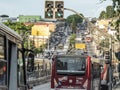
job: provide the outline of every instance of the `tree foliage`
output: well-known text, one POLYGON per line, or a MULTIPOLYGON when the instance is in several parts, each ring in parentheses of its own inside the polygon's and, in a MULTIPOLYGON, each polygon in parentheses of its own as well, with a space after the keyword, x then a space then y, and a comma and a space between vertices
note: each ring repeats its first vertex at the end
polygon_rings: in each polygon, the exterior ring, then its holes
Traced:
POLYGON ((20 33, 24 34, 26 32, 32 31, 31 30, 32 25, 27 26, 23 23, 19 22, 12 22, 9 21, 4 23, 6 25, 17 32, 18 34, 22 34, 20 33))
POLYGON ((110 45, 109 40, 109 38, 107 38, 105 39, 100 42, 100 46, 102 47, 109 48, 109 43, 110 45))
MULTIPOLYGON (((115 28, 117 32, 116 34, 117 39, 120 42, 120 0, 112 0, 113 1, 113 4, 112 7, 108 7, 106 9, 107 10, 107 13, 112 14, 112 15, 109 15, 107 14, 107 18, 114 18, 115 20, 114 20, 115 22, 110 22, 115 24, 111 24, 114 25, 115 28), (113 11, 113 10, 115 10, 113 11), (112 11, 110 12, 110 11, 112 11), (112 8, 113 7, 113 8, 112 8), (113 13, 113 14, 112 14, 113 13)), ((100 0, 102 2, 107 0, 100 0)))
POLYGON ((111 0, 113 1, 113 5, 115 12, 116 17, 117 19, 115 23, 115 28, 117 31, 117 35, 116 36, 118 41, 120 42, 120 0, 111 0))
POLYGON ((25 49, 26 48, 28 48, 28 38, 27 40, 28 35, 30 35, 32 25, 27 26, 23 23, 19 22, 13 22, 7 21, 9 22, 4 22, 5 26, 6 25, 15 31, 22 36, 25 49))
POLYGON ((106 17, 109 18, 113 18, 114 16, 114 10, 113 6, 107 6, 106 11, 106 17))
MULTIPOLYGON (((69 16, 68 16, 66 20, 67 23, 71 24, 72 32, 75 33, 76 33, 76 31, 77 27, 76 29, 77 23, 82 23, 83 22, 83 18, 77 15, 78 14, 74 14, 69 16)), ((83 16, 82 13, 81 16, 83 16)))
POLYGON ((95 24, 97 20, 97 18, 92 18, 91 21, 94 25, 95 24))
MULTIPOLYGON (((73 14, 73 15, 68 16, 66 20, 68 23, 72 23, 73 22, 73 18, 74 19, 76 23, 82 23, 83 19, 79 16, 77 14, 73 14)), ((83 16, 82 13, 81 15, 83 16)))
POLYGON ((102 19, 104 19, 113 18, 115 13, 113 12, 115 12, 113 6, 107 6, 106 9, 106 11, 102 11, 100 14, 99 18, 102 19))
POLYGON ((72 34, 69 40, 71 46, 74 46, 75 42, 76 34, 72 34))
POLYGON ((105 19, 106 17, 106 12, 104 11, 103 10, 100 14, 99 18, 101 19, 105 19))
POLYGON ((119 42, 120 42, 120 16, 119 18, 115 23, 115 29, 117 30, 116 37, 119 42))
POLYGON ((73 31, 71 32, 76 33, 76 28, 77 24, 74 18, 73 19, 71 24, 72 30, 73 31))

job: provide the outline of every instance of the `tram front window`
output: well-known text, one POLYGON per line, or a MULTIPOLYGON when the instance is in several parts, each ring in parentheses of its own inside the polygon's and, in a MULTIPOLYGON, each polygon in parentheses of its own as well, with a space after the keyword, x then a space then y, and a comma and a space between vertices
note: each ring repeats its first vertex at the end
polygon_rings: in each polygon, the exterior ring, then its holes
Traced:
POLYGON ((57 74, 68 75, 84 75, 85 74, 86 64, 86 59, 83 57, 59 57, 61 58, 57 58, 56 62, 57 74))

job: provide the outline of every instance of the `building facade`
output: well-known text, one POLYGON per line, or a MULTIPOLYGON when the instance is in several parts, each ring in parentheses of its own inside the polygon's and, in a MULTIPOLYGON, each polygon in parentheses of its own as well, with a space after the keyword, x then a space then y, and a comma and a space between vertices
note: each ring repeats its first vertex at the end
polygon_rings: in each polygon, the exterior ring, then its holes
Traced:
POLYGON ((34 46, 38 48, 42 45, 47 43, 49 39, 49 37, 52 31, 53 33, 55 30, 56 24, 55 24, 51 22, 39 22, 33 23, 29 22, 24 24, 27 25, 33 24, 30 37, 30 40, 34 41, 34 46))
POLYGON ((41 16, 37 15, 19 15, 18 20, 19 18, 19 22, 39 22, 41 20, 41 16))

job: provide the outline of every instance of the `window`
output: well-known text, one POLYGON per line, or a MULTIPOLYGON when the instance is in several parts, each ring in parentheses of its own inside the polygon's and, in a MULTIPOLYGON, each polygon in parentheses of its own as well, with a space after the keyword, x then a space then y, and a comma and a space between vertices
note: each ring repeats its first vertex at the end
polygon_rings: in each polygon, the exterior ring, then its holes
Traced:
POLYGON ((19 50, 18 57, 18 75, 19 85, 24 85, 24 76, 23 63, 22 54, 19 50))
POLYGON ((6 62, 2 61, 0 61, 0 85, 6 85, 6 62))
POLYGON ((86 66, 86 58, 84 57, 59 57, 58 59, 57 57, 56 63, 57 73, 60 74, 66 74, 77 75, 81 75, 85 74, 86 66))
POLYGON ((4 59, 4 45, 5 47, 4 42, 4 36, 3 38, 0 34, 0 59, 4 59))
POLYGON ((0 36, 0 86, 4 86, 8 84, 6 83, 7 79, 7 63, 5 59, 5 43, 4 45, 5 41, 5 40, 3 36, 1 34, 0 36))

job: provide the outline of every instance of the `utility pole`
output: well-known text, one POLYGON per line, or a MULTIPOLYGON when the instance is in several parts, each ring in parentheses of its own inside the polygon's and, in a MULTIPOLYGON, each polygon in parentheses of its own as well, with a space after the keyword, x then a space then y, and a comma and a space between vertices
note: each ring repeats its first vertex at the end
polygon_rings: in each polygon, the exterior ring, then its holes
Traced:
POLYGON ((112 73, 113 75, 112 70, 112 40, 111 36, 109 40, 110 44, 109 47, 110 55, 110 59, 109 72, 109 85, 108 83, 109 87, 108 86, 109 89, 107 90, 112 90, 112 73))

